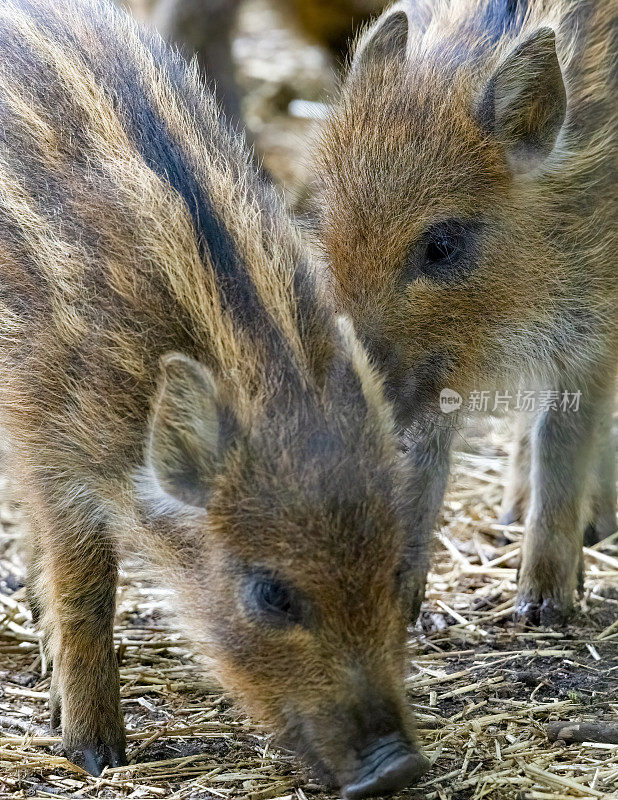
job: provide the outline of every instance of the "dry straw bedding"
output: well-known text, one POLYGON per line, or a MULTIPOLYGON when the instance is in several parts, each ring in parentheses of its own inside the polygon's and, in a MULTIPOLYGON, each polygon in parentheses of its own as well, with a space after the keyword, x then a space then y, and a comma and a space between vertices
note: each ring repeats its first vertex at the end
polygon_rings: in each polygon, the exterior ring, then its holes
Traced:
MULTIPOLYGON (((618 721, 618 536, 586 551, 586 582, 582 608, 573 625, 562 633, 519 628, 511 623, 520 532, 516 527, 504 531, 496 523, 506 459, 501 441, 494 436, 469 440, 457 457, 453 481, 438 530, 435 557, 421 622, 411 634, 408 698, 417 715, 421 738, 433 765, 418 787, 400 796, 425 800, 607 798, 618 800, 618 744, 549 742, 546 723, 557 720, 618 721)), ((48 730, 49 675, 23 593, 19 509, 7 501, 0 510, 0 797, 214 798, 243 796, 252 800, 327 798, 291 755, 274 749, 270 736, 247 720, 215 686, 203 679, 192 661, 191 649, 166 622, 166 594, 137 563, 128 565, 122 575, 116 636, 122 681, 122 699, 129 732, 129 766, 107 770, 96 780, 70 764, 60 754, 59 738, 48 730)))

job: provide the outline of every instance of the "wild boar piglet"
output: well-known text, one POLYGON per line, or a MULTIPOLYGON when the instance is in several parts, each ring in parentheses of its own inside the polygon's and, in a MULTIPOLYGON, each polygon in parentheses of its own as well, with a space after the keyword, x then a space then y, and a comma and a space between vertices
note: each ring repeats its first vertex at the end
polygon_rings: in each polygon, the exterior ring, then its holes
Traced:
POLYGON ((618 347, 618 7, 615 0, 405 0, 392 6, 360 39, 340 97, 324 127, 316 153, 319 236, 330 264, 339 307, 351 315, 361 339, 385 375, 387 395, 394 401, 400 426, 413 428, 410 457, 419 469, 415 528, 432 526, 446 481, 453 415, 440 415, 439 397, 443 388, 467 407, 473 391, 491 393, 493 411, 497 392, 518 408, 518 391, 533 394, 537 410, 523 419, 505 503, 505 521, 526 520, 517 606, 521 618, 550 625, 564 621, 582 577, 582 543, 609 535, 616 527, 615 445, 611 429, 618 347))
POLYGON ((53 724, 62 724, 64 746, 70 757, 95 774, 126 759, 113 628, 118 561, 123 552, 141 553, 153 563, 153 578, 173 587, 180 624, 225 687, 352 798, 403 787, 425 770, 404 701, 406 622, 420 595, 419 567, 426 557, 423 542, 407 540, 407 470, 399 459, 390 408, 348 321, 332 314, 315 279, 315 271, 276 193, 256 177, 242 142, 231 139, 197 73, 157 37, 140 29, 126 13, 101 0, 8 0, 0 5, 0 364, 0 421, 11 443, 15 483, 29 516, 31 536, 30 594, 54 665, 50 701, 53 724))

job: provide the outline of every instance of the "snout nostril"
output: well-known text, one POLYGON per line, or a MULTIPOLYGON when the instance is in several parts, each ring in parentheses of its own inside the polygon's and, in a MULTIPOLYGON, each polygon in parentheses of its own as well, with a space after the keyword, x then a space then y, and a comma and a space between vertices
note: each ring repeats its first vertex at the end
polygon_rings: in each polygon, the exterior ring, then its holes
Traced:
POLYGON ((423 755, 413 750, 400 737, 390 736, 379 740, 370 748, 363 753, 360 767, 355 780, 342 789, 345 800, 354 800, 398 791, 413 783, 428 769, 429 763, 423 755))

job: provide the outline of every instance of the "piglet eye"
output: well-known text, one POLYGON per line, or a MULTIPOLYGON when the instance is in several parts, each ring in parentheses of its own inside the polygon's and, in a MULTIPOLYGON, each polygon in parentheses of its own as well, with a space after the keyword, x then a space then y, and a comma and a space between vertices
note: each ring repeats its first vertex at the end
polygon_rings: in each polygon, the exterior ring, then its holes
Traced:
POLYGON ((437 263, 455 260, 462 248, 462 241, 456 236, 452 236, 445 232, 440 232, 428 242, 425 254, 426 261, 430 263, 437 263))
POLYGON ((275 578, 259 576, 252 581, 249 591, 249 602, 251 611, 272 624, 296 624, 302 621, 303 611, 302 604, 297 594, 294 590, 275 578))
POLYGON ((466 247, 466 236, 465 229, 460 224, 452 223, 451 224, 439 225, 432 230, 428 232, 425 253, 425 263, 428 265, 441 265, 446 263, 454 263, 465 253, 466 247))
POLYGON ((479 247, 479 241, 482 224, 478 219, 461 220, 457 219, 450 219, 433 224, 411 248, 406 258, 401 278, 406 285, 422 278, 441 283, 457 281, 466 278, 476 266, 479 247))
POLYGON ((278 582, 265 580, 259 582, 256 587, 256 598, 263 609, 269 611, 288 615, 292 608, 292 603, 290 594, 285 586, 278 582))

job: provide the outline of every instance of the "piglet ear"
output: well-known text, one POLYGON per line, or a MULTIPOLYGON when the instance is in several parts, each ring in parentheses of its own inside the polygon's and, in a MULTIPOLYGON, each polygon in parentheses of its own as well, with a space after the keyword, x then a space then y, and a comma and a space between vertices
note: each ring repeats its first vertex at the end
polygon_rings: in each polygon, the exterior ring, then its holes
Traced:
POLYGON ((393 60, 401 60, 405 57, 407 46, 409 30, 408 16, 402 2, 385 12, 358 40, 352 62, 350 72, 352 78, 373 64, 393 60))
POLYGON ((513 172, 520 173, 530 172, 540 166, 553 149, 565 119, 567 107, 566 90, 556 50, 555 32, 549 28, 541 28, 523 42, 501 62, 485 87, 479 107, 479 118, 486 130, 497 138, 505 147, 509 163, 513 172))
POLYGON ((164 505, 164 497, 171 498, 185 505, 204 508, 207 504, 211 486, 230 442, 229 429, 219 398, 215 380, 211 372, 195 360, 179 354, 167 354, 162 361, 162 379, 152 418, 147 449, 147 466, 148 480, 154 485, 149 487, 148 494, 152 499, 154 495, 161 494, 160 503, 164 505))

